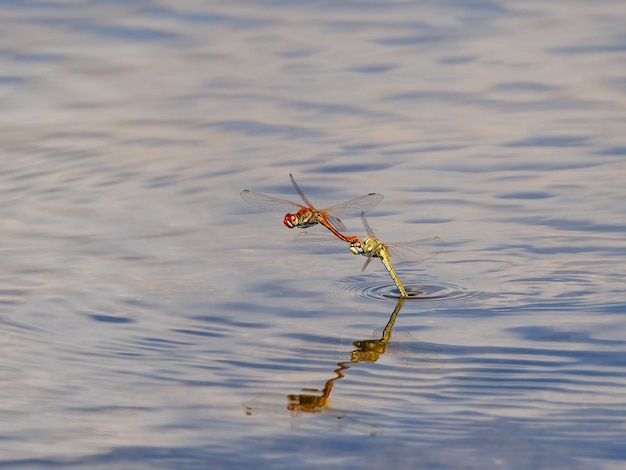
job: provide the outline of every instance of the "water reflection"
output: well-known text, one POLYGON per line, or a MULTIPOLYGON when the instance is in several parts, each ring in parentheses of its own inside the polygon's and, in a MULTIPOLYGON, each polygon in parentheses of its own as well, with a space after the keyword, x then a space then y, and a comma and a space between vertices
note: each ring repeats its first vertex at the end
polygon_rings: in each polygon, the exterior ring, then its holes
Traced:
POLYGON ((395 308, 379 339, 358 340, 353 342, 354 345, 357 349, 351 352, 350 362, 356 363, 359 362, 376 362, 381 355, 385 353, 387 345, 391 338, 391 333, 397 317, 404 303, 404 298, 399 298, 395 308))
POLYGON ((626 74, 623 2, 517 2, 300 2, 253 2, 180 2, 144 0, 124 2, 1 2, 3 40, 0 79, 2 157, 0 197, 3 273, 0 277, 1 388, 0 467, 153 468, 309 468, 341 466, 364 469, 390 464, 403 468, 616 468, 625 461, 626 313, 626 234, 624 185, 626 74), (356 276, 361 263, 350 254, 317 259, 289 244, 293 235, 253 214, 236 193, 250 183, 277 195, 289 194, 289 170, 317 182, 305 191, 313 201, 347 201, 364 190, 384 192, 387 202, 373 214, 389 240, 401 240, 409 227, 449 240, 445 259, 418 273, 404 266, 399 274, 409 295, 388 343, 360 326, 384 326, 400 294, 383 268, 356 276), (241 403, 261 393, 278 393, 277 408, 318 426, 320 432, 292 433, 279 418, 257 419, 241 413, 241 403), (328 422, 371 430, 385 424, 385 439, 332 433, 328 422), (424 328, 432 345, 404 340, 403 333, 424 328), (446 364, 445 374, 433 370, 432 347, 446 364), (315 351, 303 358, 291 341, 315 351), (352 335, 339 350, 338 330, 352 335), (293 332, 298 321, 307 333, 293 332))
POLYGON ((404 305, 405 299, 399 298, 393 311, 379 338, 356 340, 352 343, 356 349, 352 350, 348 360, 338 362, 332 377, 328 379, 320 389, 304 388, 298 393, 292 393, 287 395, 286 399, 278 397, 261 397, 243 403, 245 413, 250 416, 270 411, 274 413, 285 413, 295 416, 303 413, 322 414, 331 416, 352 423, 351 427, 375 436, 382 428, 381 424, 368 422, 360 411, 358 402, 351 403, 342 401, 338 404, 330 400, 330 395, 337 381, 345 377, 345 372, 354 364, 362 362, 375 363, 386 351, 391 338, 392 329, 399 313, 404 305))

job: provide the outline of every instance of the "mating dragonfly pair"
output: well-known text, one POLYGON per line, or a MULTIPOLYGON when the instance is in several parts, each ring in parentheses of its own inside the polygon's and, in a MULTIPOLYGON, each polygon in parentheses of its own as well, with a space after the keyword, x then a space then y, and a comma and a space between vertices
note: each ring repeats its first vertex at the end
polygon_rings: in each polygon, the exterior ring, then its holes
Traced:
POLYGON ((443 248, 444 242, 438 237, 401 243, 383 243, 375 235, 364 214, 382 201, 383 195, 376 193, 371 193, 325 209, 317 210, 299 187, 291 173, 290 176, 291 182, 306 206, 282 199, 248 190, 241 191, 241 197, 248 203, 263 210, 274 212, 287 212, 283 222, 289 228, 308 228, 320 223, 334 235, 302 232, 297 238, 313 244, 324 245, 335 243, 348 243, 350 252, 356 255, 362 255, 368 258, 362 268, 363 272, 373 258, 379 258, 391 276, 399 290, 401 297, 408 297, 407 292, 394 269, 391 260, 395 262, 411 262, 418 263, 437 255, 443 248), (356 236, 347 236, 340 232, 347 230, 340 218, 350 218, 360 216, 368 236, 360 239, 356 236))

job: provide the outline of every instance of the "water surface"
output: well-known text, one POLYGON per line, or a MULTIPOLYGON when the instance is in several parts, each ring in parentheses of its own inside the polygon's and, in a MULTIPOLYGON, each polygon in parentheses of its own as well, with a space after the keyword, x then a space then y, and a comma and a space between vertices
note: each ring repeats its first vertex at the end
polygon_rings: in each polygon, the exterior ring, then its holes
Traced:
MULTIPOLYGON (((621 468, 624 464, 626 359, 625 244, 626 70, 623 2, 347 2, 93 2, 80 5, 62 2, 1 2, 0 93, 0 197, 2 272, 0 279, 0 466, 7 468, 250 468, 380 468, 621 468), (446 242, 446 251, 420 265, 397 265, 403 283, 424 295, 398 306, 392 281, 378 261, 361 274, 362 258, 346 253, 314 253, 297 246, 280 215, 259 212, 238 197, 245 188, 296 201, 287 174, 292 172, 313 202, 322 207, 375 191, 386 197, 367 217, 383 241, 407 241, 440 235, 446 242)), ((364 234, 359 219, 344 220, 351 235, 364 234)))

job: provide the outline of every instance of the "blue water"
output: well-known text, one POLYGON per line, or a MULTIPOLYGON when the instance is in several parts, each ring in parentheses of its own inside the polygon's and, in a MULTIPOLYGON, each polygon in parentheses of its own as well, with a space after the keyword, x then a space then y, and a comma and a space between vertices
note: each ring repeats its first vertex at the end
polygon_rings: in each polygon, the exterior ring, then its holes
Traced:
MULTIPOLYGON (((626 462, 626 297, 626 222, 626 57, 623 2, 219 2, 147 2, 0 2, 2 41, 0 45, 0 255, 0 468, 463 468, 622 468, 626 462), (445 251, 423 263, 395 266, 406 287, 424 294, 397 306, 395 286, 380 262, 360 273, 363 259, 347 253, 310 251, 293 241, 298 231, 284 228, 281 215, 260 212, 238 196, 244 188, 296 201, 289 172, 320 208, 372 192, 386 195, 367 217, 382 241, 399 242, 438 236, 446 241, 445 251)), ((359 219, 347 219, 348 235, 364 235, 359 219)))

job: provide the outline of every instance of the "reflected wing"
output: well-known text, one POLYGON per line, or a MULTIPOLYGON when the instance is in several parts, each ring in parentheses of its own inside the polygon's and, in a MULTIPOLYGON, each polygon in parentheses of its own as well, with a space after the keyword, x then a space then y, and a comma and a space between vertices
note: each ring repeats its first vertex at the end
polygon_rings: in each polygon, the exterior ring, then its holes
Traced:
MULTIPOLYGON (((305 413, 319 413, 341 418, 345 417, 349 412, 348 407, 314 406, 297 406, 291 401, 288 396, 276 396, 265 396, 256 398, 242 403, 244 411, 247 415, 257 415, 267 413, 289 415, 295 415, 305 413)), ((333 406, 338 401, 333 399, 333 406)), ((341 400, 337 404, 341 406, 341 400)), ((299 395, 293 394, 296 398, 299 395)))
POLYGON ((256 207, 263 210, 273 212, 281 213, 295 212, 301 208, 302 206, 293 202, 248 190, 244 190, 239 194, 243 200, 256 207))
POLYGON ((327 213, 338 218, 349 218, 356 217, 370 210, 376 206, 382 201, 384 197, 382 194, 375 193, 371 193, 364 196, 359 197, 346 202, 329 207, 323 210, 327 213))
POLYGON ((442 239, 438 237, 434 237, 405 243, 393 243, 386 246, 391 259, 395 262, 408 262, 419 263, 435 256, 445 249, 445 244, 442 239))
POLYGON ((280 397, 259 397, 242 403, 244 410, 247 415, 255 415, 263 413, 288 413, 286 397, 282 396, 280 397))
POLYGON ((334 403, 330 406, 310 408, 294 406, 292 402, 286 397, 274 396, 276 397, 261 397, 242 403, 245 413, 250 416, 269 414, 287 415, 293 418, 300 417, 306 414, 335 420, 342 427, 348 426, 352 429, 373 436, 383 431, 384 426, 377 421, 380 419, 377 415, 370 413, 366 414, 358 409, 363 408, 356 402, 348 401, 340 399, 329 399, 334 403))

